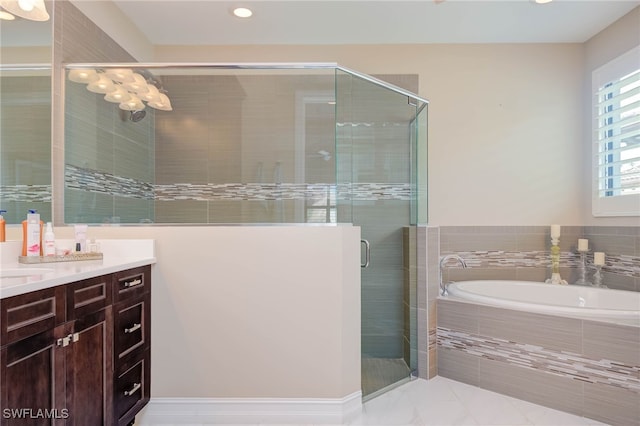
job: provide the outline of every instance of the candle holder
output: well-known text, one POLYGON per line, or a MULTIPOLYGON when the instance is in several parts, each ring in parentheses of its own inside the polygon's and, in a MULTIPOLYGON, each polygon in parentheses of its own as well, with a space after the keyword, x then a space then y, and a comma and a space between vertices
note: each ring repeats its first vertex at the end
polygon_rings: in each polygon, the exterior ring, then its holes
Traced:
POLYGON ((551 237, 551 241, 552 245, 550 251, 552 267, 552 273, 551 278, 546 280, 546 283, 566 285, 568 284, 567 281, 562 279, 560 275, 559 269, 560 257, 559 238, 555 237, 551 237))
POLYGON ((602 277, 601 273, 602 265, 594 265, 594 266, 596 270, 593 276, 593 285, 594 287, 607 288, 606 286, 602 284, 602 277))
POLYGON ((585 286, 592 285, 592 283, 591 282, 586 280, 586 255, 588 252, 588 250, 578 250, 578 251, 580 255, 580 263, 579 268, 580 278, 574 283, 577 285, 581 285, 585 286))

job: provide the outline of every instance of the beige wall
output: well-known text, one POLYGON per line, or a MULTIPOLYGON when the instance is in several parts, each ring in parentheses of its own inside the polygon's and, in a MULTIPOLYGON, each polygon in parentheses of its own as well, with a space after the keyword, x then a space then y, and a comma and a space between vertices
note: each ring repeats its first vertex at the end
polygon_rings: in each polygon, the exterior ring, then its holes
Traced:
MULTIPOLYGON (((89 237, 114 239, 123 238, 154 238, 157 262, 153 269, 152 310, 152 397, 343 398, 360 390, 360 228, 348 226, 254 226, 168 227, 90 227, 89 237)), ((55 227, 56 238, 73 238, 73 227, 55 227)), ((21 238, 18 227, 10 227, 7 238, 13 241, 21 238)))
POLYGON ((612 58, 640 43, 640 6, 584 44, 512 44, 418 45, 254 46, 157 46, 155 61, 248 62, 333 62, 369 74, 419 74, 420 95, 430 100, 429 123, 429 222, 433 225, 544 225, 550 223, 581 225, 638 225, 638 218, 594 218, 591 213, 590 147, 590 72, 612 58))
POLYGON ((297 46, 157 47, 156 61, 261 62, 332 62, 370 74, 418 74, 420 79, 420 95, 429 99, 429 199, 430 225, 539 225, 551 223, 578 224, 585 220, 581 206, 582 168, 579 160, 582 156, 581 103, 583 52, 581 44, 522 44, 492 45, 297 46))
POLYGON ((628 14, 592 38, 584 44, 585 57, 583 87, 584 98, 583 107, 583 131, 585 135, 584 141, 589 147, 583 151, 583 179, 585 183, 585 189, 582 201, 583 210, 587 213, 585 224, 602 226, 617 225, 623 225, 640 226, 640 218, 636 217, 624 218, 596 218, 591 215, 591 144, 592 138, 591 91, 591 75, 593 71, 615 58, 630 50, 634 47, 640 45, 640 7, 636 7, 628 14))

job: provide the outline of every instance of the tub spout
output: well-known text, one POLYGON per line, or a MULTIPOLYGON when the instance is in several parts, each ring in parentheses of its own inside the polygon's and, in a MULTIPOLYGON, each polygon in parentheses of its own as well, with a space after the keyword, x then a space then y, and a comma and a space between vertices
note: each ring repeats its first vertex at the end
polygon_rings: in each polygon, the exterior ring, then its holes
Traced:
POLYGON ((464 259, 458 255, 454 254, 443 256, 439 263, 439 279, 440 289, 441 295, 446 296, 448 295, 448 291, 447 286, 443 281, 443 270, 446 264, 450 260, 455 260, 460 263, 463 268, 467 268, 467 265, 464 259))

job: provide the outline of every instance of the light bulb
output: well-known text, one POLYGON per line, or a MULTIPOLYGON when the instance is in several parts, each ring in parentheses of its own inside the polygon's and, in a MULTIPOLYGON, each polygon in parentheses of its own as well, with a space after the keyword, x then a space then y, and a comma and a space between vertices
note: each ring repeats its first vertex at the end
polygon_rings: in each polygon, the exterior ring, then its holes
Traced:
POLYGON ((145 105, 135 94, 130 94, 129 99, 119 104, 119 108, 123 110, 132 111, 139 111, 145 109, 145 105))
POLYGON ((30 12, 34 9, 34 2, 31 0, 18 0, 18 4, 19 6, 23 11, 30 12))
POLYGON ((116 85, 116 90, 112 92, 106 94, 104 98, 107 101, 115 103, 121 103, 126 102, 132 97, 121 85, 116 85))
POLYGON ((143 76, 138 73, 132 73, 134 80, 133 82, 125 83, 124 85, 126 89, 137 94, 143 94, 148 92, 149 90, 146 80, 143 76))
POLYGON ((15 20, 15 16, 10 13, 3 10, 0 10, 0 19, 3 20, 15 20))
POLYGON ((130 69, 114 68, 105 70, 105 74, 110 78, 115 81, 123 83, 131 83, 135 82, 132 70, 130 69))
POLYGON ((115 84, 103 74, 100 74, 98 80, 90 83, 87 86, 87 90, 95 93, 104 94, 115 91, 116 89, 115 84))
POLYGON ((145 101, 150 102, 159 102, 160 100, 160 93, 158 89, 155 85, 149 83, 148 88, 148 92, 140 95, 140 98, 145 101))
POLYGON ((163 93, 160 93, 160 100, 155 102, 149 102, 148 105, 156 109, 166 111, 171 111, 173 110, 169 99, 167 95, 163 93))
POLYGON ((48 21, 50 18, 45 5, 44 0, 0 0, 0 7, 10 14, 29 20, 38 21, 48 21))
POLYGON ((84 83, 86 84, 97 81, 99 80, 99 76, 94 69, 73 69, 69 71, 68 76, 69 80, 79 83, 84 83))

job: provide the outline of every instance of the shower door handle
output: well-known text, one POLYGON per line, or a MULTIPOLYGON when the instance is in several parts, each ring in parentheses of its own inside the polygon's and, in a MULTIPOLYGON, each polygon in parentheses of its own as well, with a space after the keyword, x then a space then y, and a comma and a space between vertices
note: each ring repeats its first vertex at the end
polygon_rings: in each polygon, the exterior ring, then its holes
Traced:
POLYGON ((365 262, 359 266, 361 266, 361 268, 366 268, 369 266, 370 262, 370 242, 364 239, 361 239, 361 245, 362 243, 365 247, 365 262))

